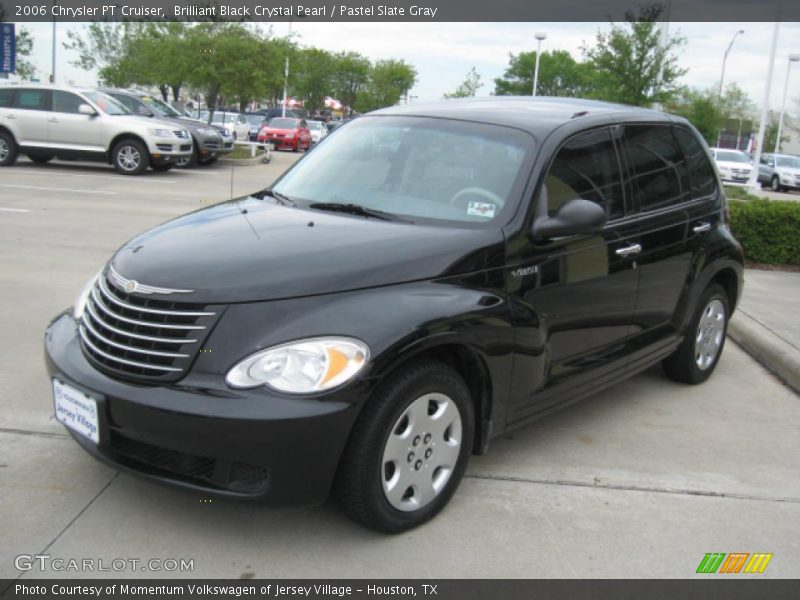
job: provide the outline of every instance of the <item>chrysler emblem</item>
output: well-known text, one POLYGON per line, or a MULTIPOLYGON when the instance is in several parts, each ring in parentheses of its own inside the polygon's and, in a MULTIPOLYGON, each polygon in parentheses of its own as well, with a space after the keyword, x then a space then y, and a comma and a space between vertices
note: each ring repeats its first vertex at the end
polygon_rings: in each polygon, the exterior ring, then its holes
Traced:
POLYGON ((131 293, 136 292, 140 294, 151 295, 156 294, 163 295, 183 293, 193 293, 195 290, 181 289, 174 289, 145 285, 140 283, 135 280, 126 278, 118 273, 111 265, 109 265, 108 278, 127 293, 131 293))

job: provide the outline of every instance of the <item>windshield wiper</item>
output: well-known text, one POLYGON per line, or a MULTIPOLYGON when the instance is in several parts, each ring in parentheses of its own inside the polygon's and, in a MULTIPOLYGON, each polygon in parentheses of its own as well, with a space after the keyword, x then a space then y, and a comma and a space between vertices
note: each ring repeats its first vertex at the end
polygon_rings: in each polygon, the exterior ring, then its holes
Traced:
POLYGON ((354 203, 344 203, 326 202, 324 203, 314 203, 308 204, 309 208, 334 212, 339 212, 391 221, 408 221, 394 214, 375 209, 371 209, 354 203))
POLYGON ((289 197, 282 194, 271 189, 265 189, 259 194, 262 198, 266 196, 276 199, 279 203, 285 206, 297 206, 297 202, 289 197))

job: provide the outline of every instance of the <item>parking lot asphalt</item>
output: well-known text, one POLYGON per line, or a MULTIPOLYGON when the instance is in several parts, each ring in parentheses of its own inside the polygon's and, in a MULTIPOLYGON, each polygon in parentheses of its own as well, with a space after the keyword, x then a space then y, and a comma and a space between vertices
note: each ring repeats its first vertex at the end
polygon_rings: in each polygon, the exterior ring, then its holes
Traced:
MULTIPOLYGON (((189 577, 492 577, 691 577, 706 552, 769 552, 775 555, 762 577, 797 577, 800 553, 800 398, 730 341, 713 378, 701 387, 688 387, 668 381, 657 367, 560 413, 494 441, 487 456, 471 458, 467 476, 449 507, 428 525, 397 536, 378 535, 348 522, 334 506, 276 509, 205 498, 122 475, 87 456, 52 417, 51 389, 42 362, 42 335, 49 319, 70 304, 83 283, 131 236, 167 219, 231 196, 231 170, 224 167, 122 178, 107 167, 53 164, 44 167, 24 162, 0 173, 0 274, 3 308, 0 318, 4 342, 0 348, 0 483, 0 578, 64 576, 189 577), (166 558, 194 559, 194 572, 93 572, 17 571, 14 556, 39 553, 67 559, 166 558)), ((264 187, 295 159, 295 155, 275 152, 272 164, 235 168, 232 193, 238 196, 264 187)))

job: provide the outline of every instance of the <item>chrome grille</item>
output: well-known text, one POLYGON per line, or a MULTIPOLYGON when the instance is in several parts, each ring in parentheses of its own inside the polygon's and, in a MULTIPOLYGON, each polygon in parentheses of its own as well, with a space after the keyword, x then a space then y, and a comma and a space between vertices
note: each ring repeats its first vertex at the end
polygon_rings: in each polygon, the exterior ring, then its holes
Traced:
POLYGON ((219 307, 165 300, 163 296, 158 299, 145 298, 127 293, 111 279, 101 275, 92 289, 79 328, 81 343, 84 353, 94 365, 101 370, 128 378, 162 381, 175 381, 185 374, 218 316, 219 307))

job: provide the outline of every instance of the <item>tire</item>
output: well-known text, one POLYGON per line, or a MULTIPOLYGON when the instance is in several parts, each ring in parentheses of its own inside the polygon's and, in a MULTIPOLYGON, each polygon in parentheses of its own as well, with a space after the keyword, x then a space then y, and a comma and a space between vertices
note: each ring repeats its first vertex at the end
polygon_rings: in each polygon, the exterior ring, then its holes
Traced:
POLYGON ((173 163, 167 163, 169 164, 151 165, 152 169, 157 172, 165 172, 170 170, 174 167, 177 166, 173 163))
POLYGON ((462 479, 472 447, 474 432, 474 411, 471 395, 464 381, 454 370, 437 361, 416 363, 400 371, 384 383, 363 409, 355 426, 342 458, 334 487, 334 494, 346 515, 368 528, 385 533, 398 533, 422 524, 433 517, 448 503, 462 479))
POLYGON ((51 155, 44 156, 42 155, 29 155, 29 159, 35 163, 40 164, 45 164, 52 160, 55 157, 51 155))
POLYGON ((202 166, 210 165, 216 162, 218 158, 217 156, 216 156, 205 159, 198 159, 197 162, 198 165, 204 165, 202 166))
POLYGON ((779 179, 777 175, 773 175, 773 176, 770 183, 770 189, 775 192, 779 192, 782 190, 779 179))
POLYGON ((707 380, 716 368, 724 347, 730 313, 728 297, 724 289, 718 284, 712 284, 703 293, 689 325, 684 340, 675 352, 662 362, 666 375, 676 381, 691 384, 698 384, 707 380))
POLYGON ((146 171, 149 166, 150 158, 147 149, 143 143, 135 139, 130 138, 122 140, 116 144, 112 152, 112 159, 114 166, 118 173, 125 175, 139 175, 146 171))
POLYGON ((11 166, 15 163, 18 157, 18 147, 13 137, 8 133, 0 130, 0 167, 11 166))

